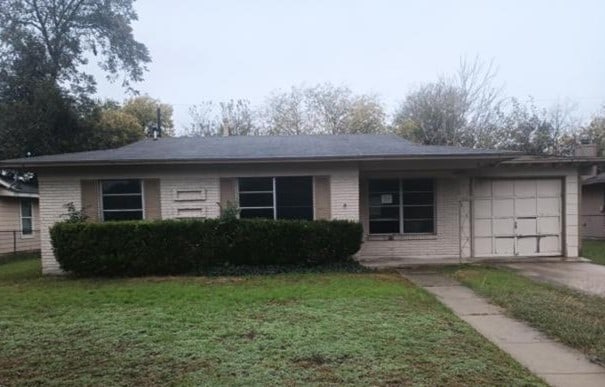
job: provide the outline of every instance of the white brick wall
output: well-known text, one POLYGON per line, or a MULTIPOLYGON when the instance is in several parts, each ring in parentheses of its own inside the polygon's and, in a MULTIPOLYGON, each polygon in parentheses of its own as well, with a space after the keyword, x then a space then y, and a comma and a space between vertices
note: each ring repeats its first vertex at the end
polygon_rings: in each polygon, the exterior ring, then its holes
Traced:
POLYGON ((67 212, 65 205, 70 202, 73 202, 77 209, 81 207, 81 196, 79 180, 71 178, 54 178, 50 176, 45 176, 41 173, 38 178, 39 184, 40 208, 41 247, 42 265, 43 274, 61 274, 61 270, 57 261, 55 260, 50 239, 49 228, 57 222, 61 220, 61 216, 67 212))
POLYGON ((579 256, 579 227, 578 223, 579 213, 579 178, 577 173, 568 173, 565 178, 565 228, 564 240, 566 245, 565 254, 568 257, 572 257, 574 258, 579 256))
POLYGON ((201 209, 202 218, 214 218, 220 216, 220 208, 218 204, 220 202, 219 181, 219 177, 202 177, 197 175, 167 176, 161 177, 160 183, 161 191, 161 201, 162 219, 169 219, 179 217, 179 210, 194 210, 201 209), (176 201, 177 192, 181 190, 203 190, 204 195, 203 200, 198 200, 176 201))

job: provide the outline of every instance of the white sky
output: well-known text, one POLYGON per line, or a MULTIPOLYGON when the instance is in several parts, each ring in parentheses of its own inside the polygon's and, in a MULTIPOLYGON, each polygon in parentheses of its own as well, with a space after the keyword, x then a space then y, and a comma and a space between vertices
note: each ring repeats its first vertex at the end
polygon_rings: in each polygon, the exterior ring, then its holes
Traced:
MULTIPOLYGON (((498 77, 506 95, 524 98, 531 95, 541 107, 565 100, 577 102, 579 116, 587 118, 605 104, 605 1, 599 0, 452 1, 442 0, 391 1, 387 0, 171 0, 140 0, 134 4, 140 19, 134 25, 135 37, 149 47, 153 60, 143 83, 134 86, 139 90, 174 106, 177 130, 190 122, 188 107, 206 100, 248 99, 254 104, 261 103, 271 91, 305 83, 309 85, 328 81, 336 85, 348 85, 354 92, 379 94, 391 111, 414 86, 455 70, 461 57, 493 59, 499 70, 498 77)), ((99 96, 121 100, 127 97, 118 83, 112 84, 105 81, 101 71, 96 71, 99 96)))

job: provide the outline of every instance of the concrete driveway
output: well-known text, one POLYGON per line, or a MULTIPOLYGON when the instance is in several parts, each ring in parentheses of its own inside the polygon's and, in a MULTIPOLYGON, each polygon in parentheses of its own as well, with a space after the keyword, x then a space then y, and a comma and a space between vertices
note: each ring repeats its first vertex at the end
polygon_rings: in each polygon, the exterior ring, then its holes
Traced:
POLYGON ((504 266, 514 269, 520 274, 536 280, 545 281, 564 286, 590 294, 605 297, 605 266, 584 262, 529 262, 527 263, 514 263, 504 264, 504 266))

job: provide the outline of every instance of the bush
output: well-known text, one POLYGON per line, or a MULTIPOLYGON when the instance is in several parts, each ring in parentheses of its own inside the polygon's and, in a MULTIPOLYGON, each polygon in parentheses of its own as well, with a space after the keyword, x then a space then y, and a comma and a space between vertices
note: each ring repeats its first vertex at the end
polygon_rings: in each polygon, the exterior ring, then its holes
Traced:
POLYGON ((343 221, 254 220, 210 219, 206 220, 184 220, 138 221, 95 223, 57 223, 51 230, 51 238, 56 258, 63 270, 84 276, 120 276, 165 275, 201 272, 210 267, 230 265, 249 266, 319 264, 345 261, 360 249, 362 230, 360 223, 343 221))

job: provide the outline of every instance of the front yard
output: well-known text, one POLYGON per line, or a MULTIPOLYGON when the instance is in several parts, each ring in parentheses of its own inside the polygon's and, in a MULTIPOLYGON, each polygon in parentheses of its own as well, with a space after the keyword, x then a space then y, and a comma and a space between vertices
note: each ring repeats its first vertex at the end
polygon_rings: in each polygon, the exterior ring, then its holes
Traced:
POLYGON ((29 384, 108 385, 152 385, 167 384, 188 385, 345 384, 368 385, 404 384, 447 385, 535 385, 541 382, 454 316, 431 296, 403 280, 399 275, 388 273, 353 274, 349 273, 297 274, 244 277, 188 277, 100 280, 81 280, 40 277, 36 259, 0 265, 0 385, 29 384))
POLYGON ((595 263, 605 265, 605 241, 599 240, 584 240, 582 243, 582 256, 591 260, 595 263))
POLYGON ((504 268, 470 266, 455 269, 451 272, 454 277, 495 304, 502 306, 512 316, 518 319, 526 321, 539 330, 569 346, 583 352, 595 362, 605 366, 605 299, 597 296, 591 296, 565 288, 531 280, 504 268))

